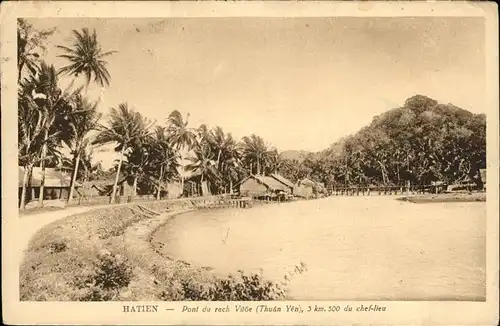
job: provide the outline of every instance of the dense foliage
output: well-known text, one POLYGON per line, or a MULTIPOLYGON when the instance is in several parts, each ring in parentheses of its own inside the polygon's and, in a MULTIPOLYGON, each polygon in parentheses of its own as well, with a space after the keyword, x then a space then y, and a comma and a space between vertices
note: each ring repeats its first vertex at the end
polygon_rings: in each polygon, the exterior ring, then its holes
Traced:
POLYGON ((436 101, 420 94, 407 99, 403 107, 392 109, 381 115, 374 118, 371 124, 363 128, 358 132, 335 143, 321 153, 309 155, 292 173, 309 175, 329 186, 368 184, 401 185, 409 181, 413 184, 428 184, 437 180, 449 183, 455 183, 469 179, 481 183, 479 169, 486 168, 486 118, 484 114, 474 114, 450 104, 440 104, 436 101))

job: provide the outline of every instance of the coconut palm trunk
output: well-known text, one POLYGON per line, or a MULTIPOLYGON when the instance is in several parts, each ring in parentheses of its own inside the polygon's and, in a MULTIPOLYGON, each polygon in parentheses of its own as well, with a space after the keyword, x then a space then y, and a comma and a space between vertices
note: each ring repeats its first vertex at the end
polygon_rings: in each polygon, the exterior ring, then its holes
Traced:
POLYGON ((23 183, 20 201, 20 209, 23 210, 25 209, 26 203, 26 197, 27 197, 26 193, 27 191, 29 178, 30 174, 30 170, 32 169, 31 165, 28 165, 24 167, 23 183))
POLYGON ((110 199, 110 204, 111 204, 115 203, 116 199, 116 195, 118 184, 120 173, 122 162, 123 162, 124 148, 123 148, 120 153, 120 156, 117 171, 113 188, 112 195, 110 199))
POLYGON ((75 159, 74 168, 73 172, 72 177, 70 188, 68 196, 67 201, 68 204, 72 202, 75 185, 78 171, 81 153, 79 151, 75 159))
POLYGON ((219 168, 220 170, 220 159, 222 151, 219 149, 217 157, 216 165, 218 169, 219 168))
POLYGON ((155 199, 160 200, 160 195, 162 187, 163 175, 163 163, 160 167, 160 174, 158 183, 157 198, 155 199))
POLYGON ((203 185, 203 174, 201 174, 200 181, 200 185, 201 195, 204 196, 205 196, 203 185))
POLYGON ((40 190, 38 204, 39 208, 43 206, 44 193, 45 183, 45 170, 46 172, 45 166, 45 162, 47 149, 48 133, 48 128, 45 132, 44 138, 44 142, 42 150, 40 168, 41 166, 41 173, 40 190))
POLYGON ((137 189, 138 175, 136 175, 134 176, 133 187, 133 196, 132 200, 136 197, 137 193, 137 189))

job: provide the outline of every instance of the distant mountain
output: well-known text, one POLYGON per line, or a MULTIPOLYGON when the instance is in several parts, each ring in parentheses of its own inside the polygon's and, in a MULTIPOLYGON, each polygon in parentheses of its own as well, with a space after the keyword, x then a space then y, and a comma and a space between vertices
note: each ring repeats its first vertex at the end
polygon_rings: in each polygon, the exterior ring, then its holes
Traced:
POLYGON ((306 151, 300 150, 288 150, 280 153, 280 158, 285 159, 293 160, 297 160, 300 162, 302 162, 309 154, 313 154, 313 152, 306 151))

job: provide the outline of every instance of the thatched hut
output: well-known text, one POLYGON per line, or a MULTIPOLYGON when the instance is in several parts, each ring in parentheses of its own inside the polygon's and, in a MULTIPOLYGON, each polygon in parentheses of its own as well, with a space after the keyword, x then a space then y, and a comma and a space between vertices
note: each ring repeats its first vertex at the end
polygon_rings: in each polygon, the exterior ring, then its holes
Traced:
POLYGON ((276 179, 272 177, 268 176, 256 175, 251 175, 245 179, 240 182, 239 187, 240 195, 243 196, 257 198, 270 197, 274 198, 280 196, 291 194, 290 188, 276 179))
POLYGON ((292 195, 294 194, 294 190, 295 186, 291 181, 284 177, 280 175, 275 173, 276 174, 271 174, 271 177, 278 181, 287 187, 292 195))
POLYGON ((302 197, 308 198, 312 196, 317 196, 317 195, 325 193, 326 191, 325 187, 320 183, 314 181, 307 178, 304 178, 298 182, 298 184, 296 188, 296 193, 302 197))
MULTIPOLYGON (((55 168, 45 168, 45 177, 43 198, 48 200, 63 199, 68 199, 71 180, 71 175, 65 173, 55 168)), ((27 202, 35 200, 40 197, 40 192, 42 175, 42 171, 40 167, 33 167, 31 180, 28 182, 31 190, 27 193, 27 202)), ((21 198, 24 175, 24 167, 18 165, 18 188, 19 190, 18 195, 19 201, 21 198)), ((82 186, 77 182, 75 185, 75 189, 77 190, 82 186)), ((76 190, 74 195, 77 195, 76 190)))

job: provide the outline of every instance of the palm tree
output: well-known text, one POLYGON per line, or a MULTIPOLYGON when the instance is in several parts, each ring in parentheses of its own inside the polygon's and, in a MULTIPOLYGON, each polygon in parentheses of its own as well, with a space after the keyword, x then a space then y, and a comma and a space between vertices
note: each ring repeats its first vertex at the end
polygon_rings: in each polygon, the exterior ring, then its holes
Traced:
POLYGON ((240 157, 237 144, 231 134, 224 134, 224 133, 221 127, 216 127, 211 132, 211 143, 210 143, 212 151, 215 155, 214 158, 216 162, 216 166, 221 176, 221 181, 226 184, 220 185, 225 189, 227 185, 232 191, 232 183, 237 180, 242 173, 240 157))
POLYGON ((139 180, 144 178, 147 171, 146 167, 151 164, 151 157, 153 153, 153 146, 152 142, 153 140, 151 136, 140 137, 139 141, 134 142, 129 151, 125 155, 127 160, 123 162, 124 167, 123 169, 126 175, 133 178, 133 196, 137 196, 137 184, 139 180))
POLYGON ((39 162, 41 152, 43 137, 43 115, 32 96, 33 85, 27 81, 21 83, 18 92, 18 164, 24 167, 24 173, 22 187, 21 199, 19 205, 20 209, 24 210, 26 202, 26 192, 33 167, 39 162))
POLYGON ((92 143, 95 144, 101 145, 109 143, 116 143, 115 151, 120 154, 113 190, 110 203, 114 203, 116 195, 118 181, 123 160, 124 154, 136 144, 140 143, 143 138, 147 137, 149 132, 150 122, 139 113, 129 108, 127 103, 122 103, 116 108, 111 108, 109 113, 108 126, 100 126, 100 132, 92 143))
POLYGON ((85 185, 87 180, 92 180, 92 178, 99 178, 103 173, 101 162, 93 163, 93 152, 94 148, 91 144, 90 139, 85 139, 80 152, 79 163, 78 165, 75 164, 76 159, 72 153, 70 157, 63 157, 58 169, 63 172, 72 175, 72 185, 76 184, 76 180, 82 180, 82 184, 85 185))
POLYGON ((179 111, 175 110, 176 111, 171 112, 167 120, 167 131, 171 134, 172 142, 178 149, 185 147, 188 149, 192 149, 197 144, 196 133, 190 128, 188 126, 189 112, 187 115, 185 121, 179 111))
POLYGON ((274 150, 270 148, 270 145, 265 143, 265 141, 259 136, 253 134, 249 137, 245 136, 242 140, 241 149, 243 158, 247 164, 251 165, 250 172, 252 174, 254 165, 256 174, 261 174, 263 171, 262 166, 267 167, 270 158, 273 154, 274 150))
POLYGON ((85 155, 90 145, 89 133, 98 127, 98 122, 101 118, 101 114, 97 112, 97 103, 92 103, 90 102, 79 94, 78 94, 73 102, 74 106, 68 120, 68 129, 64 131, 68 138, 64 141, 70 149, 74 164, 72 171, 72 176, 69 194, 67 200, 69 204, 73 197, 74 188, 76 181, 82 155, 85 155))
POLYGON ((292 169, 292 161, 282 158, 277 152, 272 155, 271 156, 270 162, 271 168, 273 173, 283 173, 283 171, 288 171, 292 169))
MULTIPOLYGON (((194 149, 194 156, 188 157, 188 160, 192 162, 186 166, 186 170, 193 173, 194 176, 199 176, 200 180, 200 186, 202 187, 205 180, 211 184, 217 183, 220 179, 220 175, 218 169, 217 171, 216 162, 211 158, 213 157, 209 146, 202 146, 194 149)), ((202 193, 203 196, 207 194, 202 193)))
POLYGON ((203 124, 198 127, 196 131, 197 139, 198 146, 209 146, 211 145, 213 141, 212 136, 213 136, 207 125, 203 124))
POLYGON ((82 74, 85 74, 86 84, 88 86, 91 80, 103 87, 105 86, 109 86, 110 80, 110 75, 107 69, 107 62, 103 60, 103 58, 117 52, 113 51, 103 52, 100 44, 97 39, 97 34, 95 29, 91 35, 87 28, 83 28, 81 32, 74 30, 73 31, 74 42, 72 47, 60 45, 56 46, 67 53, 59 56, 67 59, 72 63, 61 68, 59 72, 63 74, 69 73, 77 78, 82 74))
MULTIPOLYGON (((195 131, 188 127, 189 112, 187 115, 185 121, 179 111, 175 110, 176 111, 171 112, 167 120, 167 130, 170 134, 172 143, 177 149, 182 151, 189 150, 193 149, 197 144, 197 137, 195 131)), ((181 188, 184 189, 184 177, 185 176, 181 175, 181 188)), ((183 158, 181 153, 180 160, 182 161, 183 158)))
POLYGON ((234 182, 242 179, 245 175, 246 170, 242 168, 241 161, 236 153, 232 158, 225 159, 222 165, 221 170, 222 177, 225 183, 223 186, 225 190, 225 186, 229 187, 229 193, 232 194, 234 182))
POLYGON ((151 174, 158 175, 157 188, 157 200, 159 200, 161 195, 161 191, 165 177, 169 175, 172 170, 176 171, 178 166, 177 162, 178 156, 177 151, 173 148, 170 135, 164 126, 156 126, 153 136, 151 153, 152 151, 153 160, 150 166, 151 174), (158 166, 160 170, 157 171, 158 166))
POLYGON ((28 23, 25 19, 19 18, 17 26, 17 47, 18 81, 19 83, 21 81, 22 73, 24 68, 28 68, 29 72, 33 74, 37 73, 39 69, 38 65, 41 54, 45 49, 44 41, 55 32, 55 28, 47 30, 43 30, 39 31, 34 29, 32 25, 28 23))
POLYGON ((62 130, 61 126, 65 124, 67 120, 68 114, 71 110, 71 101, 80 90, 69 91, 67 90, 63 92, 59 87, 55 68, 42 62, 39 73, 31 77, 27 84, 31 86, 31 97, 35 105, 30 108, 39 111, 39 119, 36 124, 42 129, 43 135, 42 146, 40 158, 40 165, 42 173, 41 180, 39 202, 39 206, 43 205, 45 178, 45 165, 50 144, 58 146, 66 135, 62 130))
POLYGON ((38 68, 36 60, 40 58, 40 54, 32 50, 28 49, 29 43, 28 39, 28 35, 23 35, 18 28, 17 36, 18 66, 18 81, 22 80, 21 79, 23 68, 27 67, 29 71, 33 74, 38 70, 38 68))

